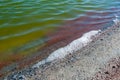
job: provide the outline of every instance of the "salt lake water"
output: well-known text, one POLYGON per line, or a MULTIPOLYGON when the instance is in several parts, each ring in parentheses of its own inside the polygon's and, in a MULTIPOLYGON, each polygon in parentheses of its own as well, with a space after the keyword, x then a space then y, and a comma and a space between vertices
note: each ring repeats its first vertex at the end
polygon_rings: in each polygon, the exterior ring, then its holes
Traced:
POLYGON ((28 0, 0 0, 0 66, 4 65, 8 63, 14 62, 20 59, 22 59, 22 57, 30 54, 34 54, 34 52, 46 44, 47 41, 51 41, 54 40, 58 37, 62 39, 57 39, 56 42, 58 42, 70 36, 77 34, 81 34, 90 30, 102 28, 103 29, 111 26, 112 22, 115 18, 115 15, 120 16, 120 0, 28 0))

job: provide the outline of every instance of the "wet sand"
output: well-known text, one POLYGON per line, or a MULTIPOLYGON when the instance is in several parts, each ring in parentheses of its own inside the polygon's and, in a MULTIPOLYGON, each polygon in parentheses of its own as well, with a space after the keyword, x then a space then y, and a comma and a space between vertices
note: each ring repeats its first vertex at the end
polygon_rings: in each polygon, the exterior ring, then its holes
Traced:
POLYGON ((13 72, 9 74, 5 78, 5 80, 15 80, 13 79, 20 80, 120 80, 120 43, 120 23, 117 24, 112 27, 108 27, 110 28, 102 32, 101 33, 101 34, 95 38, 94 39, 90 44, 84 47, 73 54, 71 54, 60 60, 56 60, 51 63, 47 63, 44 65, 42 65, 38 68, 32 68, 32 66, 28 67, 25 68, 19 71, 13 72))

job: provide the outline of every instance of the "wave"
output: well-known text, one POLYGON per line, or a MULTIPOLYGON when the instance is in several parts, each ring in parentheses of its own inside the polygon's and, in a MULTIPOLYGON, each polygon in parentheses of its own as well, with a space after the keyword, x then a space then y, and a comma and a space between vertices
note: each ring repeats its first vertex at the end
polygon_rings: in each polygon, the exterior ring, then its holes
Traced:
POLYGON ((1 36, 0 39, 0 40, 4 40, 10 38, 21 36, 34 32, 42 29, 43 28, 38 27, 40 28, 34 28, 29 30, 23 31, 19 33, 9 35, 5 36, 1 36))

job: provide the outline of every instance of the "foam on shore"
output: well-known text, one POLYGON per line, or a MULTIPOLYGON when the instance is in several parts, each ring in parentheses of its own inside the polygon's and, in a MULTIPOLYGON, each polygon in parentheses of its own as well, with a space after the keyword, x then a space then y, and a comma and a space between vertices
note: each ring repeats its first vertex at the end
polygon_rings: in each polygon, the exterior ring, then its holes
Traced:
MULTIPOLYGON (((83 36, 73 41, 66 46, 64 47, 62 47, 58 49, 53 52, 45 59, 41 61, 34 65, 33 64, 33 69, 35 67, 39 67, 39 66, 48 62, 51 62, 57 59, 61 59, 65 57, 66 55, 71 54, 80 49, 84 47, 92 41, 92 37, 95 36, 100 32, 102 31, 100 30, 93 30, 88 32, 84 34, 83 35, 83 36)), ((117 18, 120 16, 115 15, 115 19, 113 21, 115 25, 118 25, 120 22, 120 20, 117 18)))
POLYGON ((39 67, 39 66, 48 62, 51 62, 57 59, 61 59, 65 57, 66 55, 71 54, 76 51, 82 48, 92 41, 92 37, 97 35, 101 30, 93 30, 88 32, 84 34, 83 35, 83 36, 73 41, 66 46, 64 47, 62 47, 56 50, 49 55, 48 58, 45 59, 41 61, 34 65, 33 64, 33 69, 35 67, 39 67))
POLYGON ((120 21, 118 18, 120 16, 115 15, 116 20, 115 18, 113 21, 115 24, 116 25, 118 25, 120 21))

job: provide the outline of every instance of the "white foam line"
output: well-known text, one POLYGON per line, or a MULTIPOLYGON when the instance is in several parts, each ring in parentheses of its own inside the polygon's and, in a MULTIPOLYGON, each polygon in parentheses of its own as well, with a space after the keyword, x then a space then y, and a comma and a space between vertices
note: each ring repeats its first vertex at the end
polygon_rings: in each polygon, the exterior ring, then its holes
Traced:
POLYGON ((113 21, 116 25, 120 23, 120 20, 117 18, 120 17, 115 14, 115 19, 113 21))
POLYGON ((51 53, 48 57, 48 58, 45 59, 41 61, 34 65, 33 64, 33 69, 35 67, 39 67, 39 66, 48 62, 51 62, 57 59, 61 59, 65 57, 67 55, 71 53, 71 54, 76 51, 80 49, 85 46, 92 41, 92 37, 95 36, 97 35, 95 34, 97 34, 102 30, 93 30, 84 34, 83 35, 83 36, 73 41, 66 46, 58 49, 51 53))

